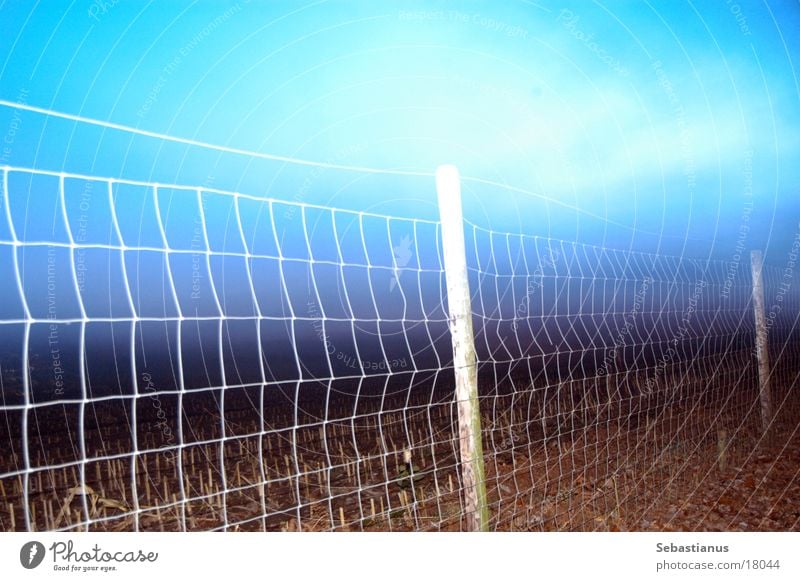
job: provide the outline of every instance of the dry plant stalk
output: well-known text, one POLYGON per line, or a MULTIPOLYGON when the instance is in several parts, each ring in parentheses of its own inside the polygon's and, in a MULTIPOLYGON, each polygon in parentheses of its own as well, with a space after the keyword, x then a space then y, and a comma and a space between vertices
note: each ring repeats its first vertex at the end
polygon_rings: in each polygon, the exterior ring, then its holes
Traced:
POLYGON ((723 472, 727 469, 727 430, 723 428, 718 430, 718 440, 717 444, 718 450, 718 463, 720 471, 723 472))
MULTIPOLYGON (((96 493, 93 488, 87 485, 72 487, 69 491, 63 502, 61 509, 53 524, 53 529, 57 529, 63 520, 69 517, 71 505, 76 496, 88 496, 90 500, 90 518, 96 518, 100 509, 104 509, 113 508, 127 513, 130 509, 128 506, 116 500, 104 497, 96 493)), ((80 520, 80 511, 77 510, 78 520, 80 520)))

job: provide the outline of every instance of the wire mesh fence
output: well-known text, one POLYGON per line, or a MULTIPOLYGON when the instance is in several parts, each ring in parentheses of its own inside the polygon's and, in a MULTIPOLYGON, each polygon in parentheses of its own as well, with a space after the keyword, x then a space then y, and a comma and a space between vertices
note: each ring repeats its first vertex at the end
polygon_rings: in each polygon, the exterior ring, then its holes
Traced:
MULTIPOLYGON (((3 171, 0 267, 7 282, 2 288, 0 406, 4 446, 0 452, 0 530, 464 530, 466 513, 442 240, 441 223, 267 199, 214 189, 157 184, 6 167, 3 171), (27 212, 27 199, 34 193, 51 212, 27 212)), ((488 230, 466 221, 464 227, 478 371, 478 391, 490 530, 606 530, 614 527, 647 528, 650 508, 702 483, 702 477, 722 461, 749 454, 761 438, 750 264, 641 253, 488 230)), ((775 413, 791 413, 798 366, 796 335, 797 293, 785 268, 764 268, 775 413)))

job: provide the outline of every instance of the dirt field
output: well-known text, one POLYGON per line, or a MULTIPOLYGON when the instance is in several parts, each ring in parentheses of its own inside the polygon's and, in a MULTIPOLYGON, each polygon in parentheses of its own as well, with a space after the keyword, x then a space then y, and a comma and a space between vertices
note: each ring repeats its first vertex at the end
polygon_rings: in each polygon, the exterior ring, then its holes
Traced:
MULTIPOLYGON (((4 411, 0 421, 10 443, 0 455, 0 473, 21 472, 0 480, 0 531, 26 530, 25 502, 32 530, 180 531, 185 530, 277 531, 312 530, 462 530, 464 517, 454 424, 456 413, 451 394, 434 390, 424 395, 344 398, 321 407, 313 394, 296 406, 298 390, 287 388, 267 395, 258 387, 213 391, 33 408, 28 418, 29 471, 23 471, 22 411, 4 411), (136 404, 136 430, 131 427, 134 400, 136 404), (404 449, 411 450, 411 464, 405 463, 404 449)), ((492 529, 509 531, 800 530, 800 405, 783 405, 767 438, 761 438, 756 391, 742 388, 721 401, 699 381, 676 394, 629 395, 604 401, 591 396, 585 381, 561 386, 550 395, 533 392, 487 396, 482 399, 483 440, 492 529)), ((792 392, 783 389, 783 402, 793 402, 792 392)))

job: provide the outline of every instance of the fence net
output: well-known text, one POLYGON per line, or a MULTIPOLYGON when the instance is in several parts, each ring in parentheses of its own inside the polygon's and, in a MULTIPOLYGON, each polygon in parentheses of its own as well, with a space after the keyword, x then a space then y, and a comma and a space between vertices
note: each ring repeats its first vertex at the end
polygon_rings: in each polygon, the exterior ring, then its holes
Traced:
MULTIPOLYGON (((518 530, 646 530, 655 527, 653 514, 676 513, 716 470, 723 449, 726 458, 749 454, 761 437, 750 265, 624 251, 555 240, 509 235, 468 225, 472 241, 471 287, 475 294, 473 307, 479 330, 476 338, 487 454, 488 486, 495 528, 518 530)), ((772 379, 781 410, 796 378, 797 360, 790 341, 797 311, 787 298, 784 313, 770 335, 778 362, 772 379)), ((775 297, 776 274, 768 274, 767 297, 775 297)))
MULTIPOLYGON (((261 198, 231 192, 4 167, 0 233, 0 267, 7 282, 0 291, 0 426, 5 444, 0 452, 0 530, 463 530, 465 520, 440 224, 261 198)), ((465 230, 477 354, 484 455, 492 530, 599 530, 648 527, 652 507, 673 500, 680 490, 699 487, 724 448, 728 457, 750 454, 759 439, 759 405, 749 265, 639 253, 491 231, 466 222, 465 230)), ((775 407, 788 410, 798 366, 796 340, 797 297, 784 270, 765 268, 775 407)))

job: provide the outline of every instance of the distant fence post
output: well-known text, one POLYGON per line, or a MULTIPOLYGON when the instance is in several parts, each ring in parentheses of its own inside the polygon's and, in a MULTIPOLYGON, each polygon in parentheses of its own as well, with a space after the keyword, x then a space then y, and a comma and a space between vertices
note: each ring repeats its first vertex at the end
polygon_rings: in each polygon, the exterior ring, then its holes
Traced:
POLYGON ((762 430, 766 433, 772 418, 772 406, 770 386, 770 375, 767 330, 762 270, 762 255, 760 251, 754 249, 751 253, 751 264, 753 287, 753 301, 755 317, 756 337, 756 353, 758 361, 758 368, 762 430))
POLYGON ((467 529, 474 531, 487 531, 489 518, 483 458, 481 422, 477 388, 477 360, 474 343, 470 297, 466 261, 459 172, 455 166, 445 165, 438 168, 436 174, 436 182, 442 229, 442 239, 447 291, 447 301, 454 359, 455 389, 458 408, 458 422, 462 476, 467 517, 467 529))

